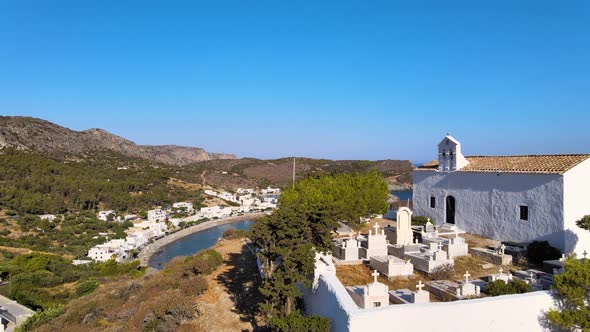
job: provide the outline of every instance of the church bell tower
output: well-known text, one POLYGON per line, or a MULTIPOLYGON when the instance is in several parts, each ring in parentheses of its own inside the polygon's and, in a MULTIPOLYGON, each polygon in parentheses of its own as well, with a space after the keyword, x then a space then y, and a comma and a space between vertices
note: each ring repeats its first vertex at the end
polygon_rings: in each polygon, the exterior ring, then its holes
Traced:
POLYGON ((454 138, 448 133, 438 145, 438 161, 439 165, 438 170, 442 172, 451 172, 459 170, 466 166, 469 162, 467 160, 463 155, 461 151, 461 143, 454 138))

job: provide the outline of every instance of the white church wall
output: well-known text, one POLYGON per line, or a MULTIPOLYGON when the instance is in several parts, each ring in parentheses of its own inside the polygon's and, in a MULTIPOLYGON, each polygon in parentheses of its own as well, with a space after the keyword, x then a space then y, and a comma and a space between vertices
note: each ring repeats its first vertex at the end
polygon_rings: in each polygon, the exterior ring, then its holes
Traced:
POLYGON ((543 331, 539 319, 545 311, 552 307, 553 301, 548 292, 535 292, 531 293, 443 303, 393 305, 370 309, 360 309, 354 302, 344 287, 335 275, 327 275, 321 274, 317 291, 306 290, 304 294, 306 313, 320 315, 331 319, 331 331, 337 332, 344 331, 360 332, 369 331, 437 331, 441 330, 460 331, 487 331, 491 332, 518 331, 543 331))
POLYGON ((590 231, 579 228, 575 222, 586 215, 590 215, 590 158, 575 167, 564 174, 564 222, 566 241, 566 252, 574 252, 581 258, 584 251, 590 252, 590 231))
POLYGON ((458 227, 470 233, 478 234, 495 239, 517 241, 548 240, 552 245, 565 250, 563 220, 563 176, 555 174, 490 173, 484 172, 442 172, 418 170, 414 172, 413 206, 415 215, 421 215, 434 219, 437 225, 445 222, 445 198, 451 194, 455 199, 455 222, 458 227), (519 220, 520 205, 528 206, 529 220, 519 220), (430 208, 430 196, 436 198, 436 208, 430 208))

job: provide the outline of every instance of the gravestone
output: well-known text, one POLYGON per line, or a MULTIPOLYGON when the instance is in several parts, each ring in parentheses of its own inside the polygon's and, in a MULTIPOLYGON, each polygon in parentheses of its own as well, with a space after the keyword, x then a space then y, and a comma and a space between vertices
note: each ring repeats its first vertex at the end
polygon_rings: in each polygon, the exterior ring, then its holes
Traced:
POLYGON ((400 289, 389 291, 390 301, 396 304, 429 303, 430 301, 430 292, 423 290, 425 286, 420 280, 416 286, 417 290, 415 293, 408 289, 400 289))
POLYGON ((412 244, 413 240, 413 232, 411 228, 411 219, 413 212, 409 208, 405 207, 400 207, 397 212, 396 225, 396 240, 395 244, 402 245, 407 245, 412 244))
POLYGON ((406 277, 413 276, 413 270, 414 272, 413 264, 408 261, 401 259, 391 255, 386 256, 374 256, 370 258, 370 266, 374 269, 385 275, 389 278, 400 277, 406 277))
POLYGON ((387 239, 383 229, 381 231, 377 221, 373 227, 374 229, 374 234, 370 231, 367 238, 365 256, 362 258, 369 259, 374 256, 388 256, 388 250, 387 245, 388 247, 387 239))
POLYGON ((374 282, 365 286, 350 286, 346 288, 355 303, 362 309, 367 309, 385 306, 389 305, 389 293, 388 286, 378 281, 379 272, 375 270, 372 274, 374 278, 374 282))
POLYGON ((341 265, 345 265, 358 264, 362 263, 361 256, 361 249, 360 242, 356 237, 352 237, 348 239, 336 239, 332 242, 336 245, 333 252, 336 264, 341 265))
POLYGON ((498 274, 495 274, 491 275, 491 281, 502 280, 506 283, 507 283, 513 280, 513 277, 511 273, 503 273, 505 272, 503 268, 500 268, 498 274))

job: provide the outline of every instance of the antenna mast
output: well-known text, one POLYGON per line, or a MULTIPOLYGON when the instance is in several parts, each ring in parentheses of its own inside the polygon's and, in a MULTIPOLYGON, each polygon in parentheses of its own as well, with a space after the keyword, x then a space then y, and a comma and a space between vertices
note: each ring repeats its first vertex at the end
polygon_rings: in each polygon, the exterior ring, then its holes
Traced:
POLYGON ((293 161, 293 188, 295 187, 296 171, 296 159, 294 156, 293 161))

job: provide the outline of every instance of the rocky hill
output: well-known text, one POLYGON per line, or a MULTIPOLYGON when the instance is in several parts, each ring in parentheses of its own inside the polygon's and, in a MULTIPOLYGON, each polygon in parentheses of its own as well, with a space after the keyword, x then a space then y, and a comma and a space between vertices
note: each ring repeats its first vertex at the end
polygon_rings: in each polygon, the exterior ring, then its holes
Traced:
POLYGON ((158 146, 138 145, 133 142, 100 129, 91 129, 83 131, 76 131, 68 129, 44 120, 30 117, 22 117, 0 116, 0 147, 12 147, 23 150, 33 150, 53 156, 60 157, 71 155, 80 155, 91 152, 102 151, 111 151, 125 156, 150 160, 172 165, 180 166, 202 161, 220 159, 234 159, 235 155, 209 153, 201 148, 170 145, 158 146))
MULTIPOLYGON (((292 184, 293 168, 293 158, 285 158, 270 160, 263 160, 251 158, 220 160, 213 160, 201 162, 187 166, 179 175, 191 182, 220 188, 233 189, 241 187, 263 187, 270 185, 284 187, 292 184), (196 173, 200 176, 195 177, 196 173)), ((335 160, 300 158, 296 158, 296 178, 301 179, 310 175, 337 172, 362 172, 377 169, 385 178, 391 190, 411 189, 413 164, 407 160, 383 160, 377 161, 355 160, 335 160)))

